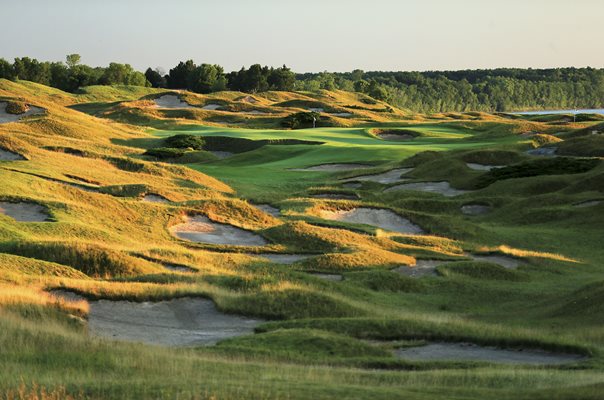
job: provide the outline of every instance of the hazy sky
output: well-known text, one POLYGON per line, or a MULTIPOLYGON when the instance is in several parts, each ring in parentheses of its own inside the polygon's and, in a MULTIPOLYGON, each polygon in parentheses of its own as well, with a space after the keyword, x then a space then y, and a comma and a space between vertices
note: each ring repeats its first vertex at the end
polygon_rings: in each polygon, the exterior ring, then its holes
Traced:
POLYGON ((604 0, 333 0, 162 0, 0 0, 0 59, 29 56, 44 60, 63 60, 66 53, 80 53, 85 64, 106 65, 112 61, 129 63, 138 69, 160 66, 167 70, 181 60, 221 64, 228 71, 255 63, 278 66, 284 63, 298 72, 317 71, 348 71, 358 68, 366 70, 431 70, 506 67, 604 66, 602 43, 604 36, 604 0))

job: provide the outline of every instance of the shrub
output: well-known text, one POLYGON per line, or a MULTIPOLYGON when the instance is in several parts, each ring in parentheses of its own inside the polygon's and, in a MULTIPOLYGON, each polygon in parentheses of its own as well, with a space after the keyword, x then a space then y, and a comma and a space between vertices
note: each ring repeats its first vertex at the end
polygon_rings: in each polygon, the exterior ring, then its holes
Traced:
POLYGON ((321 117, 319 113, 313 112, 297 112, 299 113, 292 114, 284 118, 281 123, 283 127, 294 129, 308 128, 313 126, 313 121, 319 122, 321 117))
POLYGON ((166 159, 177 158, 181 157, 185 154, 185 150, 177 148, 153 148, 155 149, 150 149, 145 152, 144 155, 154 157, 158 159, 166 159))
POLYGON ((194 135, 186 134, 180 134, 173 136, 169 137, 164 140, 165 143, 168 148, 178 148, 185 149, 190 148, 196 150, 202 150, 204 146, 204 141, 203 137, 194 135))
POLYGON ((7 104, 6 108, 6 112, 9 114, 13 114, 17 115, 22 114, 28 111, 30 107, 26 104, 22 102, 18 101, 9 101, 7 104))

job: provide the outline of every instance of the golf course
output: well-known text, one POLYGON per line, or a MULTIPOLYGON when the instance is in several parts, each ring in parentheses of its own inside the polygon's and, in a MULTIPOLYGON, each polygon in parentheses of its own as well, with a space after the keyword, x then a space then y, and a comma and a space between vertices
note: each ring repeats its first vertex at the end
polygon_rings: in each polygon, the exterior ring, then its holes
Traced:
POLYGON ((86 86, 73 93, 29 81, 0 79, 0 390, 1 399, 241 399, 601 399, 604 388, 604 116, 596 114, 525 115, 502 112, 421 113, 393 106, 362 93, 338 90, 193 93, 189 91, 137 86, 86 86))

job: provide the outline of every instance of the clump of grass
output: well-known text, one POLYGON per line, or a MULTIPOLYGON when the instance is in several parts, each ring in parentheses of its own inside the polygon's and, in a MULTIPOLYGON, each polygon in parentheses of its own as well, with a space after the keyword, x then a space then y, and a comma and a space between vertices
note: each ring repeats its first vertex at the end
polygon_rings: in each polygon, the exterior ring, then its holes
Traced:
POLYGON ((547 134, 537 134, 532 137, 532 140, 534 147, 539 147, 554 144, 561 142, 563 140, 555 136, 547 134))
POLYGON ((423 284, 416 279, 410 278, 394 272, 379 270, 369 271, 351 272, 346 274, 346 281, 375 291, 402 292, 420 292, 423 288, 423 284))
POLYGON ((25 103, 21 101, 17 101, 13 100, 8 102, 7 103, 5 111, 9 114, 13 114, 18 115, 22 114, 28 111, 29 110, 29 106, 25 103))
POLYGON ((21 383, 19 387, 15 389, 10 389, 5 391, 4 394, 0 394, 0 398, 3 400, 78 400, 87 398, 81 393, 76 395, 70 394, 64 386, 58 386, 51 388, 47 388, 44 386, 34 383, 30 385, 26 385, 25 383, 21 383))
POLYGON ((477 183, 477 187, 482 188, 500 180, 548 175, 577 174, 588 172, 600 164, 600 160, 596 159, 580 159, 564 157, 555 157, 555 158, 535 160, 491 170, 478 178, 477 183))
POLYGON ((159 148, 148 149, 144 154, 144 155, 156 158, 161 160, 170 159, 174 159, 182 157, 187 151, 179 148, 172 148, 163 147, 159 148))
POLYGON ((205 141, 203 137, 196 135, 184 134, 180 134, 169 137, 164 140, 166 147, 171 148, 202 150, 205 144, 205 141))
POLYGON ((128 185, 116 185, 106 186, 99 188, 99 192, 102 193, 117 197, 139 197, 149 192, 148 186, 143 184, 130 184, 128 185))

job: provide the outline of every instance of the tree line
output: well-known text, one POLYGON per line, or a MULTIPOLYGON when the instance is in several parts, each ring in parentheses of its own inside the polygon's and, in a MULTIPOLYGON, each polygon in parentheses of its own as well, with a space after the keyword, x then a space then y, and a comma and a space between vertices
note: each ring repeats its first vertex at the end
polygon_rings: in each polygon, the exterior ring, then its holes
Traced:
POLYGON ((73 93, 81 87, 93 85, 128 85, 175 89, 185 89, 200 93, 208 93, 227 90, 255 93, 269 90, 286 91, 298 90, 315 92, 321 90, 342 90, 363 93, 396 106, 418 112, 481 111, 501 111, 560 108, 595 108, 604 107, 604 69, 581 68, 525 69, 514 68, 483 70, 409 72, 366 72, 359 70, 343 73, 332 73, 328 72, 296 74, 286 66, 275 68, 255 64, 227 74, 219 64, 195 64, 192 60, 182 61, 165 73, 160 69, 148 68, 144 73, 134 70, 129 64, 111 63, 106 67, 91 67, 80 63, 81 59, 78 54, 67 55, 65 62, 42 62, 28 57, 16 58, 12 63, 0 58, 0 78, 27 80, 58 88, 73 93))

